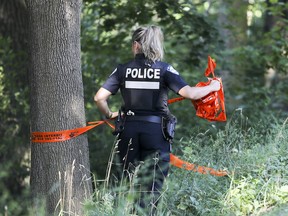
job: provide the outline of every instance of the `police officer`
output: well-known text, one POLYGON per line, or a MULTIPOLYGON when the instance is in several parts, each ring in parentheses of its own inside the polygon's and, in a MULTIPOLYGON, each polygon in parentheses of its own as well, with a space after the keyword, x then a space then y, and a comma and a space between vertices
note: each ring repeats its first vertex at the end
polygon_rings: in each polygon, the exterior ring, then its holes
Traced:
POLYGON ((164 180, 168 173, 170 146, 169 139, 163 135, 163 120, 169 116, 169 111, 167 102, 168 98, 168 91, 170 90, 188 99, 195 100, 202 98, 212 92, 220 90, 220 82, 213 80, 208 86, 202 87, 192 87, 188 85, 171 65, 162 61, 163 57, 163 34, 161 28, 157 26, 150 26, 146 27, 140 27, 133 32, 132 39, 132 51, 134 55, 134 59, 127 63, 123 64, 119 64, 96 94, 94 99, 99 110, 108 118, 114 118, 118 116, 118 112, 112 112, 109 108, 107 100, 110 96, 115 94, 120 90, 124 103, 122 109, 125 119, 124 130, 119 133, 119 140, 118 147, 121 161, 124 169, 128 174, 133 172, 133 167, 142 166, 142 170, 139 175, 141 187, 143 191, 140 206, 152 215, 156 207, 164 180))

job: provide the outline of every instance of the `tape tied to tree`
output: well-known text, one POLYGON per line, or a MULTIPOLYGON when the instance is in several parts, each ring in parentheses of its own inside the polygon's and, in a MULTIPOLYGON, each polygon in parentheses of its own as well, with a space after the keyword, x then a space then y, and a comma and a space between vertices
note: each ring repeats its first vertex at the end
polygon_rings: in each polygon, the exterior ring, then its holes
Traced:
POLYGON ((98 121, 90 123, 90 124, 92 124, 84 127, 67 130, 58 131, 54 132, 32 132, 31 137, 31 141, 34 143, 43 143, 56 142, 60 142, 68 140, 78 136, 98 126, 107 122, 108 121, 98 121))

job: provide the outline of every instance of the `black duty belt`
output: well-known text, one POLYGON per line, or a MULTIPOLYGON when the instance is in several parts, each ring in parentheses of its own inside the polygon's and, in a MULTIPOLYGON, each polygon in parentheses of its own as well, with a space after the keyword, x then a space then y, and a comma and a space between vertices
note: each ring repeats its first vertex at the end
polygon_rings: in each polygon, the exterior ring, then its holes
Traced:
POLYGON ((150 115, 146 116, 126 116, 126 121, 144 121, 154 123, 161 123, 162 121, 162 117, 158 116, 150 115))

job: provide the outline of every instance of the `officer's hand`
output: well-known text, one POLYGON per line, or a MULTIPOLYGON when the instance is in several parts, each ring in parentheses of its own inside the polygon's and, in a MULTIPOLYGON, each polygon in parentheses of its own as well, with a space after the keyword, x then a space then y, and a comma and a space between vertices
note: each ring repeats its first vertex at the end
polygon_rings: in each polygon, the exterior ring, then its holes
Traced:
POLYGON ((219 91, 221 86, 220 82, 217 80, 211 80, 209 87, 210 85, 213 91, 219 91))
POLYGON ((112 112, 111 119, 116 118, 118 116, 118 112, 112 112))

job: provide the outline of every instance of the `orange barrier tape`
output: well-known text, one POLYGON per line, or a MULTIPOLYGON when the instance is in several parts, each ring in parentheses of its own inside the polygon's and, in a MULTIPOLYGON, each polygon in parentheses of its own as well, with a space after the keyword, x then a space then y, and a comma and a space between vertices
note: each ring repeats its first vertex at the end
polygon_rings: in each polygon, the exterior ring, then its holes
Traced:
MULTIPOLYGON (((39 143, 58 142, 65 141, 78 136, 96 127, 105 123, 113 129, 116 127, 108 121, 110 120, 104 120, 106 121, 102 121, 88 122, 88 124, 92 124, 91 125, 80 128, 73 129, 54 132, 32 132, 31 142, 35 143, 39 143)), ((179 168, 185 169, 189 171, 191 171, 198 172, 204 174, 210 174, 216 176, 223 176, 228 175, 228 173, 224 171, 217 171, 211 168, 202 166, 198 166, 194 164, 184 161, 180 159, 171 153, 170 156, 170 164, 179 168)))
POLYGON ((203 174, 210 174, 216 176, 224 176, 228 175, 228 172, 224 171, 218 171, 208 167, 203 166, 199 166, 182 160, 175 156, 176 155, 170 154, 170 164, 179 168, 185 169, 191 171, 197 172, 203 174))
POLYGON ((179 98, 173 98, 168 100, 168 104, 174 103, 180 101, 184 100, 186 98, 182 97, 177 97, 179 98))
MULTIPOLYGON (((196 110, 196 114, 198 117, 206 119, 210 121, 226 121, 225 105, 224 100, 224 93, 222 85, 222 81, 221 78, 216 77, 212 79, 214 79, 219 81, 221 87, 219 91, 215 92, 213 92, 209 94, 203 98, 200 99, 192 102, 196 110)), ((197 86, 206 86, 210 84, 211 80, 207 81, 209 82, 201 82, 196 85, 197 86)))
MULTIPOLYGON (((220 90, 216 92, 213 92, 202 98, 198 100, 192 101, 192 103, 194 106, 196 110, 196 115, 201 118, 204 118, 210 121, 226 121, 225 103, 224 98, 224 92, 223 88, 222 79, 217 77, 215 77, 214 70, 216 68, 216 64, 214 60, 209 56, 208 57, 208 64, 205 72, 205 76, 208 77, 212 72, 213 78, 214 80, 218 80, 220 83, 220 90)), ((206 86, 210 84, 211 80, 207 81, 209 82, 200 82, 195 86, 200 87, 206 86)))
POLYGON ((107 121, 96 121, 98 122, 93 122, 93 125, 85 126, 85 127, 68 130, 59 131, 55 132, 32 132, 31 141, 34 142, 41 143, 54 142, 58 142, 65 141, 78 136, 106 122, 107 121))
MULTIPOLYGON (((222 81, 222 79, 218 77, 215 77, 214 71, 216 67, 216 64, 214 60, 209 56, 208 57, 208 62, 207 67, 204 74, 207 78, 212 72, 213 78, 211 79, 218 80, 220 83, 220 90, 216 92, 213 92, 202 98, 198 100, 191 100, 192 103, 196 111, 196 114, 198 117, 206 119, 210 121, 226 121, 225 100, 224 95, 224 91, 222 81)), ((168 99, 168 104, 174 103, 186 99, 183 97, 177 97, 179 98, 168 99)), ((206 86, 210 84, 211 80, 208 80, 208 82, 200 82, 196 84, 196 87, 202 87, 206 86)))

